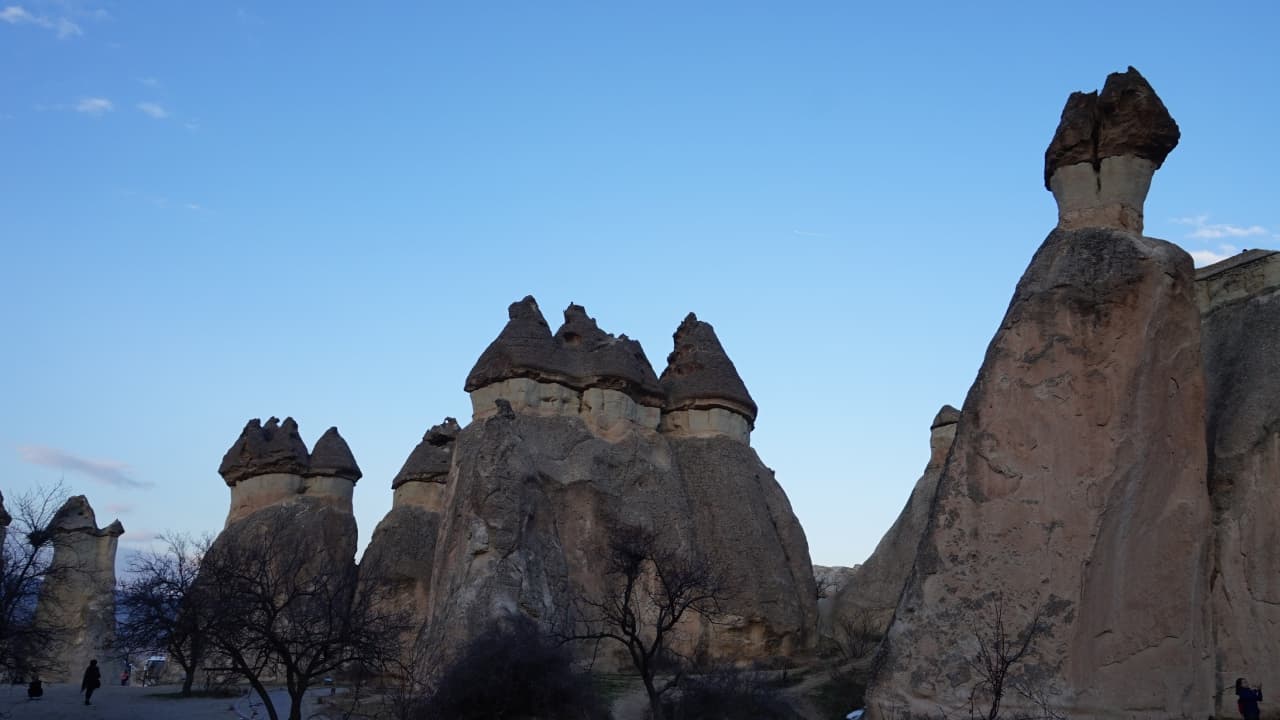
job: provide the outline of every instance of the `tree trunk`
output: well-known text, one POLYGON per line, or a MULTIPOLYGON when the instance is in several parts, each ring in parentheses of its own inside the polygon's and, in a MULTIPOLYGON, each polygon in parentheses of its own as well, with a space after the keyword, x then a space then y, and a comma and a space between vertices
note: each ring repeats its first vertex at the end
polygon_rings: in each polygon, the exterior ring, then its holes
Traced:
POLYGON ((643 676, 643 681, 650 703, 653 720, 666 720, 665 711, 662 704, 660 695, 654 685, 652 678, 647 676, 643 676))
POLYGON ((252 676, 248 678, 251 686, 263 702, 267 713, 270 720, 279 720, 277 712, 271 700, 267 690, 256 678, 252 676))
POLYGON ((290 709, 289 720, 302 720, 302 706, 305 696, 306 687, 302 687, 297 690, 296 696, 293 689, 290 690, 290 709))
POLYGON ((190 697, 192 693, 192 688, 196 673, 196 669, 194 665, 192 667, 185 669, 184 678, 182 685, 182 689, 181 693, 183 697, 190 697))

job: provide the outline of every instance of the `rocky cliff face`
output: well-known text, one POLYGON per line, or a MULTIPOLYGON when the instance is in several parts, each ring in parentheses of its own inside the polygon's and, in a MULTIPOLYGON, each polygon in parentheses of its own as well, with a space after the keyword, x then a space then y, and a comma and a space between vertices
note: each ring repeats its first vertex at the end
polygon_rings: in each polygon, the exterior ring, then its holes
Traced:
POLYGON ((930 427, 930 458, 924 472, 916 483, 903 510, 870 556, 835 594, 832 601, 833 629, 847 623, 882 636, 888 627, 900 596, 909 578, 919 543, 925 532, 944 463, 953 443, 960 412, 947 404, 937 413, 930 427))
POLYGON ((49 668, 41 675, 45 681, 76 682, 91 660, 96 659, 101 663, 110 658, 115 628, 115 564, 118 539, 125 531, 118 519, 103 529, 97 526, 95 514, 84 495, 69 498, 54 516, 45 532, 53 550, 50 567, 38 598, 36 622, 51 630, 56 639, 45 660, 49 668))
MULTIPOLYGON (((972 663, 981 639, 995 630, 997 608, 1007 631, 1016 633, 1037 618, 1042 631, 1010 679, 1033 687, 1053 709, 1071 717, 1116 718, 1204 717, 1212 713, 1213 680, 1208 610, 1211 514, 1204 482, 1206 469, 1204 376, 1200 355, 1200 321, 1190 257, 1173 245, 1138 235, 1146 181, 1176 139, 1176 127, 1146 83, 1133 71, 1110 77, 1096 105, 1072 96, 1046 159, 1046 175, 1059 205, 1059 227, 1049 234, 1021 280, 966 401, 910 577, 881 650, 868 700, 871 708, 962 713, 980 682, 972 663), (1074 127, 1091 129, 1090 154, 1078 157, 1058 147, 1074 127)), ((1023 697, 1005 697, 1005 711, 1040 710, 1023 697)))
POLYGON ((1275 371, 1280 344, 1280 253, 1254 250, 1198 271, 1203 328, 1205 373, 1208 383, 1209 486, 1214 506, 1214 570, 1211 577, 1218 711, 1223 717, 1236 711, 1231 685, 1235 677, 1264 678, 1280 660, 1280 652, 1271 629, 1280 624, 1280 569, 1274 552, 1280 541, 1275 519, 1280 513, 1280 411, 1280 379, 1275 371))
POLYGON ((658 531, 663 542, 716 564, 733 587, 726 597, 727 623, 716 627, 690 622, 684 641, 686 650, 741 659, 794 652, 812 645, 816 620, 814 584, 805 537, 780 486, 747 443, 757 409, 711 326, 690 315, 680 327, 667 369, 659 380, 637 342, 604 332, 582 307, 570 304, 561 327, 553 334, 532 297, 509 307, 509 322, 466 378, 475 414, 467 428, 428 433, 397 478, 397 504, 380 527, 360 572, 371 581, 402 582, 413 608, 422 608, 431 645, 457 647, 493 619, 518 612, 553 628, 570 621, 574 598, 599 592, 611 531, 626 524, 658 531), (422 502, 401 502, 401 493, 416 483, 422 502), (415 457, 432 469, 413 481, 415 457), (418 559, 395 566, 390 558, 411 552, 418 559))

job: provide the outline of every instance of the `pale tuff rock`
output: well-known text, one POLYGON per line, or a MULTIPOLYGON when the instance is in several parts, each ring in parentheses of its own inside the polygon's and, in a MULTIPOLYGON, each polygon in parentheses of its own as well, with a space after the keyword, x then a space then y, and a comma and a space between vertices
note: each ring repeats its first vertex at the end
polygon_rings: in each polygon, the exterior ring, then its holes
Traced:
POLYGON ((1109 74, 1101 94, 1074 92, 1066 103, 1059 126, 1045 154, 1045 187, 1052 191, 1059 207, 1059 228, 1064 229, 1087 227, 1112 227, 1141 234, 1143 227, 1143 207, 1153 174, 1180 139, 1178 126, 1152 88, 1136 69, 1130 67, 1127 72, 1109 74))
POLYGON ((350 513, 354 486, 362 474, 348 445, 334 427, 329 428, 316 443, 314 453, 309 452, 299 433, 297 423, 290 417, 281 422, 272 416, 264 426, 258 418, 250 420, 237 440, 225 454, 219 470, 231 492, 231 504, 226 522, 227 526, 265 507, 304 496, 332 503, 338 510, 350 513))
POLYGON ((832 632, 848 626, 880 636, 886 631, 911 572, 919 543, 925 532, 944 463, 955 438, 960 412, 950 405, 944 405, 932 421, 930 428, 930 458, 924 471, 914 486, 905 506, 893 524, 880 541, 872 554, 832 596, 832 632))
POLYGON ((41 675, 47 681, 67 682, 75 680, 92 659, 102 660, 107 657, 114 639, 115 617, 115 564, 118 539, 125 531, 118 519, 103 529, 97 526, 95 515, 84 495, 69 498, 51 520, 41 537, 54 548, 50 566, 38 598, 36 622, 54 631, 56 639, 45 660, 51 668, 41 675))
MULTIPOLYGON (((1048 629, 1021 667, 1060 712, 1070 717, 1127 718, 1205 717, 1212 711, 1213 670, 1204 661, 1211 651, 1207 617, 1210 510, 1205 490, 1204 389, 1191 261, 1185 252, 1167 243, 1116 230, 1094 228, 1051 232, 1023 277, 967 400, 910 577, 881 650, 868 702, 926 712, 964 708, 977 679, 966 669, 976 650, 975 629, 981 630, 998 594, 1004 598, 1007 624, 1020 628, 1038 608, 1048 629)), ((1018 699, 1005 697, 1009 712, 1023 709, 1018 699)))
POLYGON ((1280 624, 1280 565, 1274 552, 1280 541, 1275 519, 1280 515, 1280 488, 1274 480, 1280 476, 1280 376, 1275 372, 1280 351, 1280 253, 1254 250, 1202 269, 1197 273, 1203 328, 1204 364, 1208 390, 1209 486, 1214 507, 1214 577, 1212 603, 1216 648, 1215 659, 1217 708, 1220 717, 1236 713, 1231 683, 1235 677, 1261 678, 1280 662, 1280 650, 1270 629, 1280 624))

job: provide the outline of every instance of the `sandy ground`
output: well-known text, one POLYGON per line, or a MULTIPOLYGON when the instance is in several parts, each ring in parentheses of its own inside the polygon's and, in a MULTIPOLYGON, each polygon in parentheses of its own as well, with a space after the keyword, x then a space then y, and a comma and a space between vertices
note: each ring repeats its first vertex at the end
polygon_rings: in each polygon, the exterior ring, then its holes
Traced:
MULTIPOLYGON (((155 697, 160 694, 179 692, 180 686, 128 687, 106 685, 94 693, 91 706, 85 706, 77 685, 63 684, 46 684, 44 698, 28 702, 25 685, 0 685, 0 717, 9 720, 58 720, 83 718, 87 720, 238 720, 242 718, 266 719, 267 715, 254 695, 252 708, 248 698, 200 698, 178 699, 155 697)), ((282 718, 288 716, 288 696, 282 689, 272 692, 273 701, 282 718)), ((308 696, 329 694, 327 688, 308 692, 308 696)), ((304 706, 304 717, 309 716, 309 705, 304 706)))

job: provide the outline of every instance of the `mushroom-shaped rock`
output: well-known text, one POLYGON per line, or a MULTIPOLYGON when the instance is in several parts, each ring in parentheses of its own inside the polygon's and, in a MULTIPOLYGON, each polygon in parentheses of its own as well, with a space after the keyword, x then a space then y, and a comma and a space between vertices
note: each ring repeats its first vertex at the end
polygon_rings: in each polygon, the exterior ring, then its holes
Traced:
POLYGON ((563 359, 535 299, 531 295, 509 306, 509 321, 497 337, 482 354, 468 375, 464 388, 468 392, 511 378, 524 377, 536 379, 548 378, 557 382, 566 375, 563 359))
POLYGON ((392 482, 392 490, 408 482, 444 482, 450 468, 454 443, 461 429, 456 419, 447 416, 443 422, 430 428, 424 435, 421 442, 415 447, 392 482))
POLYGON ((265 426, 256 418, 249 421, 238 439, 225 454, 219 468, 219 473, 230 487, 247 478, 268 473, 285 473, 302 475, 307 472, 310 464, 308 451, 298 432, 297 424, 290 416, 282 422, 272 416, 265 426))
POLYGON ((939 411, 930 425, 930 431, 935 430, 939 428, 958 423, 960 418, 960 410, 946 403, 939 411))
POLYGON ((350 480, 354 483, 362 477, 362 473, 348 445, 339 433, 336 427, 331 427, 316 441, 310 457, 310 466, 307 476, 324 476, 344 478, 350 480))
POLYGON ((1059 206, 1059 226, 1065 229, 1084 227, 1114 227, 1141 234, 1143 207, 1152 176, 1179 141, 1180 133, 1177 125, 1154 90, 1135 68, 1129 67, 1126 72, 1109 74, 1101 94, 1076 92, 1069 96, 1053 139, 1045 152, 1045 187, 1052 191, 1059 206))
POLYGON ((600 329, 595 319, 590 317, 583 306, 570 304, 564 312, 564 322, 554 336, 566 359, 567 368, 577 382, 572 385, 579 389, 600 388, 617 390, 646 405, 659 406, 663 405, 663 393, 657 377, 640 344, 624 335, 615 336, 600 329))
POLYGON ((674 348, 668 357, 668 364, 660 378, 660 383, 666 394, 668 410, 723 408, 742 415, 753 423, 757 414, 757 407, 747 390, 733 363, 725 352, 711 324, 699 320, 694 313, 689 313, 674 334, 674 348))

